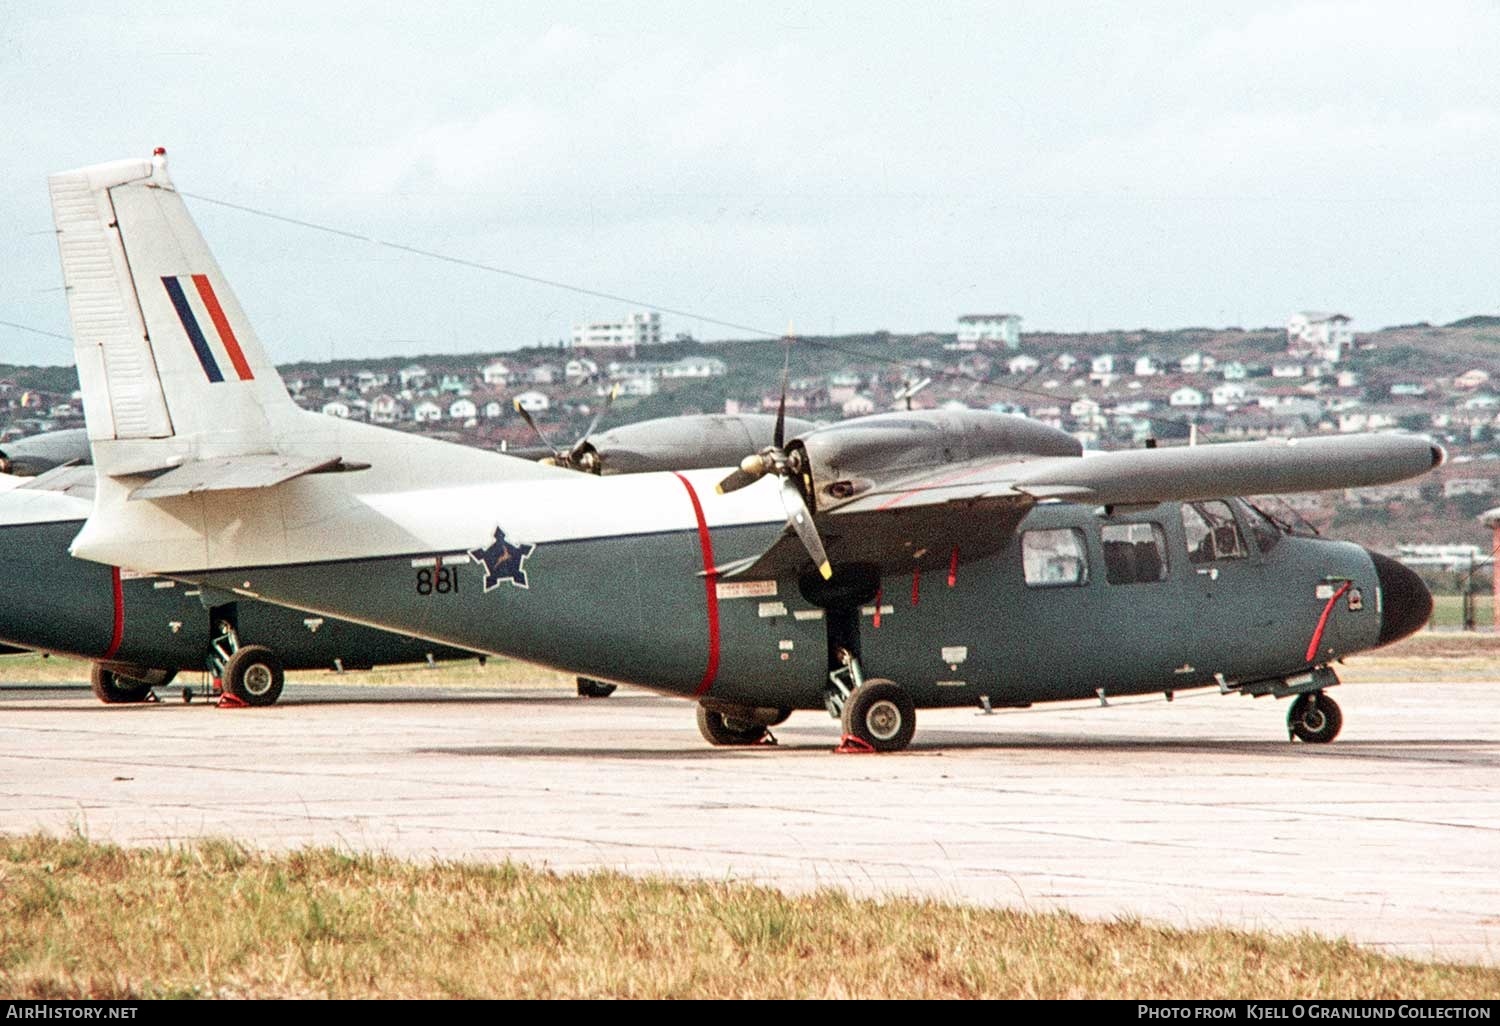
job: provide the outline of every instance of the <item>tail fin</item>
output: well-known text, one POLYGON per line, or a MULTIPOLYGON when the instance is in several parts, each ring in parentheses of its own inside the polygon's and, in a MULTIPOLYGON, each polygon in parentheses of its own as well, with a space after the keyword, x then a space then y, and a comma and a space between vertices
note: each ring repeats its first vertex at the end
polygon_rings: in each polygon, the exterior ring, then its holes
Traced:
POLYGON ((293 428, 298 411, 166 172, 164 150, 151 159, 119 161, 51 175, 49 181, 88 431, 100 472, 113 476, 152 472, 206 459, 275 453, 277 438, 293 428))

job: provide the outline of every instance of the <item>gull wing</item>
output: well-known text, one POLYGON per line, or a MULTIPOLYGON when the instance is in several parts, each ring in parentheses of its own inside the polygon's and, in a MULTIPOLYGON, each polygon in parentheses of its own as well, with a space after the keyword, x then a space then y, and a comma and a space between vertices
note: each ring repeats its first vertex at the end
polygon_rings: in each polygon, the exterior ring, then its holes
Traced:
MULTIPOLYGON (((1005 546, 1030 507, 1042 500, 1058 500, 1105 506, 1150 505, 1165 501, 1190 501, 1235 495, 1285 493, 1372 486, 1419 476, 1444 461, 1444 450, 1425 437, 1389 434, 1323 437, 1095 453, 1074 457, 979 459, 947 463, 869 483, 855 496, 819 511, 817 519, 832 564, 868 563, 889 571, 934 569, 987 556, 1005 546)), ((806 555, 793 537, 784 536, 760 556, 718 568, 722 576, 751 578, 776 576, 805 570, 806 555)))

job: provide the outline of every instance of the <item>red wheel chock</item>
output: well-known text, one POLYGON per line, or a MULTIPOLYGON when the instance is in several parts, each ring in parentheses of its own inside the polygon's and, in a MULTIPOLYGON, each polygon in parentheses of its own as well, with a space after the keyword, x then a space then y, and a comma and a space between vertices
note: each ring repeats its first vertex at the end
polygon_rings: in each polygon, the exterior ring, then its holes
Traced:
POLYGON ((250 707, 249 703, 225 689, 221 694, 216 704, 216 708, 224 709, 225 708, 233 709, 250 707))
POLYGON ((853 735, 846 734, 841 737, 840 744, 834 750, 834 754, 875 754, 876 750, 871 744, 853 735))

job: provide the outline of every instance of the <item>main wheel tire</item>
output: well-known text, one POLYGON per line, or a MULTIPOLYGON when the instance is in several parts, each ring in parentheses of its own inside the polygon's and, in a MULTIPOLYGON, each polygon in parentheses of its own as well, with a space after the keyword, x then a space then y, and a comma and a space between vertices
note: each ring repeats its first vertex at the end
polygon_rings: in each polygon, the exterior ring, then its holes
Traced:
POLYGON ((697 722, 701 735, 713 746, 747 746, 757 744, 765 738, 768 730, 765 726, 726 718, 722 712, 699 705, 697 709, 697 722))
POLYGON ((152 691, 152 685, 148 682, 121 676, 97 663, 92 663, 90 677, 91 690, 97 699, 107 704, 139 703, 145 701, 152 691))
POLYGON ((250 645, 239 648, 226 664, 223 676, 223 686, 230 693, 252 706, 271 706, 280 696, 285 682, 282 661, 270 647, 259 645, 250 645))
POLYGON ((1322 744, 1332 742, 1338 735, 1342 726, 1341 710, 1335 701, 1321 692, 1312 692, 1300 696, 1293 702, 1288 715, 1289 730, 1294 737, 1304 742, 1322 744))
POLYGON ((908 746, 914 734, 916 723, 915 706, 909 694, 893 681, 878 678, 867 680, 852 692, 844 705, 842 723, 844 733, 863 741, 879 752, 900 751, 908 746))

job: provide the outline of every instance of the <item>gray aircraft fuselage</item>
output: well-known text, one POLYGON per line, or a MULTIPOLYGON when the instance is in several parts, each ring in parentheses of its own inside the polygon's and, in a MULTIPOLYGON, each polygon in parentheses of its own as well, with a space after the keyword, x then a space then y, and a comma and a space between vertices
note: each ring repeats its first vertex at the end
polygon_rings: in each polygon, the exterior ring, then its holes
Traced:
POLYGON ((1046 503, 1031 509, 1011 540, 993 555, 957 564, 954 570, 882 576, 875 594, 857 595, 839 608, 822 609, 804 595, 807 577, 752 582, 716 581, 705 570, 762 552, 784 530, 782 523, 664 532, 547 543, 524 554, 524 587, 503 579, 486 590, 486 566, 466 553, 415 552, 386 558, 195 573, 194 579, 371 623, 391 623, 443 643, 523 658, 594 677, 730 704, 821 709, 836 643, 859 655, 866 676, 891 678, 907 689, 918 708, 975 704, 983 695, 999 706, 1113 694, 1157 692, 1212 684, 1283 680, 1350 653, 1387 643, 1420 627, 1431 610, 1431 597, 1413 572, 1354 544, 1279 532, 1248 505, 1233 503, 1245 556, 1197 564, 1188 557, 1181 506, 1172 502, 1111 517, 1092 507, 1046 503), (1154 524, 1165 538, 1165 578, 1114 584, 1101 533, 1103 524, 1154 524), (1086 557, 1087 579, 1077 584, 1028 584, 1021 552, 1028 531, 1076 531, 1086 557))
POLYGON ((0 526, 0 566, 4 566, 8 583, 0 592, 0 639, 16 647, 75 656, 121 666, 155 670, 189 671, 206 669, 216 618, 230 618, 243 641, 272 645, 287 669, 350 669, 423 660, 473 658, 474 654, 405 636, 228 595, 213 611, 203 603, 200 588, 176 581, 119 574, 116 568, 70 557, 68 547, 84 522, 80 519, 0 526))

